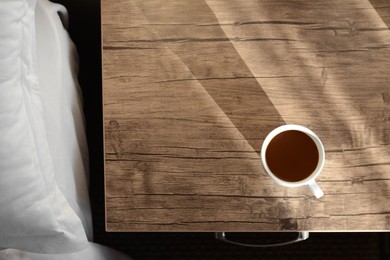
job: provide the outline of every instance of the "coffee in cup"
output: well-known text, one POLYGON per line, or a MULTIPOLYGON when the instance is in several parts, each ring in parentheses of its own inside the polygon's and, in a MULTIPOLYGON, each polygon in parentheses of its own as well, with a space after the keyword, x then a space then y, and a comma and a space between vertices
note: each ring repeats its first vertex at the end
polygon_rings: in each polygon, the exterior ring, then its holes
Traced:
POLYGON ((316 197, 319 198, 323 196, 323 192, 316 183, 315 179, 319 174, 323 168, 325 157, 324 147, 317 135, 309 129, 299 125, 290 124, 281 126, 275 129, 268 134, 263 143, 261 153, 261 157, 264 168, 269 176, 280 185, 288 187, 296 187, 304 185, 308 185, 316 197))

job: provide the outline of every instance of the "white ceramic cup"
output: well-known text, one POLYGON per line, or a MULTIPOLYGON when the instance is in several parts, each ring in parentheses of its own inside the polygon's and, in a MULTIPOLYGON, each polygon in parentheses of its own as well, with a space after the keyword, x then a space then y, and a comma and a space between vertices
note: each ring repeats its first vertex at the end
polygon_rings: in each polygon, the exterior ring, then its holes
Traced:
POLYGON ((317 199, 321 197, 325 194, 324 193, 315 181, 315 179, 321 172, 323 168, 325 160, 325 152, 324 147, 321 141, 317 135, 309 129, 305 127, 299 125, 291 124, 287 124, 278 127, 271 131, 266 137, 263 143, 261 151, 261 158, 263 166, 268 175, 277 183, 283 186, 288 187, 297 187, 305 185, 308 185, 311 190, 317 199), (319 156, 317 166, 311 175, 300 181, 294 182, 289 182, 281 179, 274 175, 268 166, 266 160, 266 151, 269 144, 274 137, 279 134, 285 131, 289 131, 290 130, 296 130, 304 133, 310 137, 314 142, 318 150, 319 156))

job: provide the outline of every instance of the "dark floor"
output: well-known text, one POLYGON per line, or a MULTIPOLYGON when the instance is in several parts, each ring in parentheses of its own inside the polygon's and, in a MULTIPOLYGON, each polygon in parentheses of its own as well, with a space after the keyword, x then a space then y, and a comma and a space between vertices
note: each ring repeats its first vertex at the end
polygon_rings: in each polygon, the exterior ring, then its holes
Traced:
MULTIPOLYGON (((124 234, 113 234, 101 240, 106 244, 128 253, 136 259, 200 259, 204 260, 219 259, 233 260, 234 259, 243 259, 247 260, 256 259, 284 259, 288 260, 301 259, 318 259, 323 260, 333 259, 338 260, 345 259, 368 260, 381 259, 379 245, 379 235, 376 233, 367 233, 353 234, 349 233, 325 234, 312 234, 308 240, 292 245, 276 248, 247 248, 231 245, 215 240, 212 233, 146 233, 124 234)), ((253 234, 253 236, 257 236, 261 239, 254 239, 251 234, 245 233, 246 241, 255 240, 267 243, 278 240, 277 236, 282 234, 274 234, 269 237, 270 234, 253 234)))
MULTIPOLYGON (((290 260, 299 259, 350 259, 365 260, 390 259, 390 244, 389 233, 311 233, 309 240, 280 248, 246 248, 227 244, 215 239, 213 233, 105 233, 104 226, 103 161, 102 102, 100 40, 100 2, 95 0, 74 1, 70 0, 55 0, 68 7, 70 18, 70 33, 78 48, 80 59, 80 75, 79 79, 84 93, 84 100, 90 156, 90 190, 94 221, 94 227, 95 241, 118 249, 137 259, 247 259, 286 259, 290 260)), ((294 234, 279 233, 275 234, 257 233, 248 233, 246 234, 235 234, 237 239, 246 240, 250 242, 269 243, 291 238, 294 234)))

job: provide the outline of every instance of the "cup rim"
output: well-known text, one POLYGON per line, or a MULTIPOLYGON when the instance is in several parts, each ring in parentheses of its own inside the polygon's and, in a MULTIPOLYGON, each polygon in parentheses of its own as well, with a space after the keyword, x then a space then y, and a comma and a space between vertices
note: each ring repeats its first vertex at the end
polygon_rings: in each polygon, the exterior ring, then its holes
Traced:
POLYGON ((263 167, 268 175, 275 181, 279 184, 283 186, 290 187, 296 187, 308 184, 314 181, 316 177, 320 174, 323 168, 325 160, 325 152, 324 147, 319 137, 311 130, 301 125, 293 124, 286 124, 278 127, 272 130, 266 137, 263 142, 261 149, 261 158, 263 167), (271 140, 277 135, 288 130, 295 130, 300 131, 308 135, 315 143, 319 153, 319 158, 317 166, 313 173, 304 179, 296 182, 289 182, 281 179, 274 175, 271 170, 270 170, 266 161, 265 153, 268 146, 271 140))

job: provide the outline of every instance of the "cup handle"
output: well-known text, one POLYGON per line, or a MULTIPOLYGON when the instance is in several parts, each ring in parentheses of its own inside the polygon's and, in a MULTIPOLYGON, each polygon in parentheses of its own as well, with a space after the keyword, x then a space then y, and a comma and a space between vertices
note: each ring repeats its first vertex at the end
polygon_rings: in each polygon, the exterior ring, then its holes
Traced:
POLYGON ((312 182, 308 183, 310 189, 315 196, 317 198, 321 198, 324 194, 323 192, 316 182, 313 180, 312 182))

